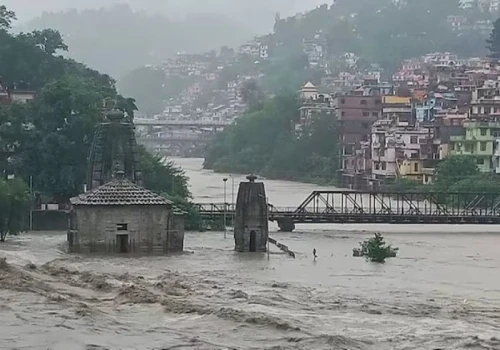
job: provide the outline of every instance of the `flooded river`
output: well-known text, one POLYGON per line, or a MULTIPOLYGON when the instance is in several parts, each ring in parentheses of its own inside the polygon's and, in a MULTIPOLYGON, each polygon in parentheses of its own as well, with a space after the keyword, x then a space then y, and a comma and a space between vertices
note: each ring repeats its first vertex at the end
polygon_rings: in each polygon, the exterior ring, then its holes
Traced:
MULTIPOLYGON (((271 236, 286 244, 298 254, 294 260, 272 248, 271 254, 239 254, 233 251, 234 243, 230 234, 225 240, 222 232, 188 233, 185 240, 186 254, 174 256, 133 259, 68 256, 59 249, 66 237, 60 234, 22 235, 0 246, 0 257, 6 258, 0 265, 0 349, 131 349, 317 349, 370 350, 399 349, 431 350, 500 349, 500 253, 500 228, 488 226, 299 225, 294 233, 273 232, 271 236), (380 266, 351 256, 352 248, 374 231, 383 232, 387 240, 401 249, 398 257, 380 266), (311 256, 313 247, 317 249, 319 257, 315 262, 311 256)), ((184 168, 191 179, 192 191, 198 202, 223 202, 223 175, 201 170, 201 160, 181 159, 175 161, 184 168)), ((318 186, 280 181, 265 181, 269 201, 277 206, 297 206, 318 186)), ((232 178, 228 179, 226 191, 228 202, 232 196, 232 178)), ((235 176, 235 189, 241 179, 235 176)))

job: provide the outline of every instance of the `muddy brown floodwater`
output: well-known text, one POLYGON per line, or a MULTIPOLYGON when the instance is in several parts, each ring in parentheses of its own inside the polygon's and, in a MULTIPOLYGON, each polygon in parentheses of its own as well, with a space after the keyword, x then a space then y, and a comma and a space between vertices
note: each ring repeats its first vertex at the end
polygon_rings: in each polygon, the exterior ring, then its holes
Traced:
MULTIPOLYGON (((442 226, 312 225, 298 227, 294 234, 273 232, 272 236, 298 252, 295 261, 273 249, 271 254, 236 254, 231 234, 226 240, 221 232, 188 233, 185 240, 186 254, 138 259, 68 256, 61 249, 66 235, 58 233, 30 234, 11 238, 0 248, 0 282, 0 349, 102 350, 107 349, 343 349, 355 350, 416 349, 421 350, 500 349, 500 229, 492 226, 442 226), (374 231, 383 232, 387 240, 400 248, 399 256, 382 265, 373 264, 351 256, 352 248, 374 231), (313 262, 312 248, 317 248, 319 258, 313 262)), ((192 181, 192 190, 199 202, 223 202, 223 175, 201 170, 201 160, 181 159, 175 161, 185 168, 192 181)), ((297 206, 317 186, 279 181, 265 181, 270 202, 279 206, 297 206)), ((227 190, 229 200, 232 191, 230 179, 227 190)))

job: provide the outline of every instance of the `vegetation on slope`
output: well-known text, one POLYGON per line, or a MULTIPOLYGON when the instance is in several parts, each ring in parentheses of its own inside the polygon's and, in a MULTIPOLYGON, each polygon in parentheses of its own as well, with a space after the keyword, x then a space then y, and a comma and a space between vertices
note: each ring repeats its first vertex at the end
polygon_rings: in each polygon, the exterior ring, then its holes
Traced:
POLYGON ((275 97, 265 103, 261 109, 246 114, 239 119, 235 125, 228 128, 216 137, 208 151, 205 161, 205 167, 220 172, 258 173, 266 176, 287 179, 299 179, 309 181, 333 181, 336 177, 339 161, 338 138, 335 117, 331 115, 325 115, 317 116, 310 125, 305 128, 298 134, 295 129, 295 123, 298 119, 298 100, 294 94, 284 94, 275 97))
MULTIPOLYGON (((0 10, 0 72, 2 72, 2 86, 12 90, 16 88, 36 91, 37 95, 34 101, 23 104, 0 105, 0 173, 2 178, 9 174, 13 174, 27 183, 32 178, 33 190, 59 202, 65 202, 71 197, 83 191, 83 186, 86 181, 87 160, 96 127, 103 117, 103 103, 107 100, 117 101, 117 106, 131 117, 136 109, 133 99, 127 99, 117 94, 113 79, 74 61, 55 55, 59 51, 67 49, 59 33, 53 30, 13 35, 10 31, 10 27, 16 15, 2 6, 0 10)), ((159 157, 154 157, 141 149, 139 154, 144 173, 146 186, 159 193, 168 193, 172 196, 184 199, 189 198, 188 181, 183 172, 170 164, 164 165, 159 157)), ((16 184, 8 180, 7 187, 16 184)))

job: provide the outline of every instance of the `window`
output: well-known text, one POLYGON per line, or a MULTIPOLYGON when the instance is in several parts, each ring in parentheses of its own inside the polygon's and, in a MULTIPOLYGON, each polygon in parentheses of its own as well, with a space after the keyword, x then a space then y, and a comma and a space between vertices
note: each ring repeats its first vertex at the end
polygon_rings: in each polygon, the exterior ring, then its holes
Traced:
POLYGON ((455 149, 455 145, 456 144, 452 143, 450 145, 450 150, 454 151, 455 149))
POLYGON ((480 129, 481 136, 486 136, 487 134, 487 129, 483 128, 480 129))
POLYGON ((386 170, 387 166, 386 162, 382 162, 382 170, 386 170))
POLYGON ((379 155, 380 157, 384 157, 385 155, 385 149, 380 149, 379 151, 379 155))
POLYGON ((478 158, 477 160, 477 164, 480 165, 484 165, 484 158, 478 158))
POLYGON ((344 117, 346 113, 344 112, 346 111, 342 111, 341 114, 342 117, 344 117))
POLYGON ((369 112, 363 112, 363 116, 366 117, 370 116, 369 115, 369 112))
POLYGON ((377 162, 375 164, 375 170, 380 170, 380 164, 381 163, 377 162))
POLYGON ((346 100, 345 102, 345 99, 342 99, 340 100, 341 104, 345 104, 346 100))
POLYGON ((419 170, 419 165, 420 164, 416 163, 414 165, 414 172, 418 172, 419 170))
POLYGON ((410 143, 413 144, 418 144, 418 136, 411 136, 410 139, 410 143))
POLYGON ((486 142, 481 142, 480 145, 480 151, 486 151, 487 146, 486 142))
POLYGON ((381 104, 381 100, 375 100, 375 105, 380 105, 381 104))
POLYGON ((372 116, 374 117, 378 117, 378 112, 372 112, 372 116))
POLYGON ((465 152, 468 153, 474 153, 474 148, 472 143, 466 143, 465 146, 465 152))
POLYGON ((117 231, 127 231, 128 229, 128 224, 117 224, 117 231))
POLYGON ((361 100, 360 103, 362 105, 367 105, 367 101, 365 100, 361 100))

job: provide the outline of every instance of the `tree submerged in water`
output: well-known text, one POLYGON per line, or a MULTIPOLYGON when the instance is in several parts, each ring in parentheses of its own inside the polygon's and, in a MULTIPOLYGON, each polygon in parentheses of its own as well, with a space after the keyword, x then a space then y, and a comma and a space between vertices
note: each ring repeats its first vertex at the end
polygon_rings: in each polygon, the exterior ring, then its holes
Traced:
POLYGON ((399 248, 394 248, 390 245, 387 245, 385 241, 383 236, 379 233, 375 233, 375 236, 371 238, 360 243, 361 247, 353 250, 353 256, 364 256, 366 259, 372 261, 370 262, 384 263, 386 259, 392 257, 396 257, 399 248))
POLYGON ((22 231, 23 227, 23 219, 29 208, 28 206, 29 202, 28 190, 26 185, 22 180, 18 179, 8 180, 6 181, 0 178, 0 242, 4 242, 8 234, 15 235, 22 231))

